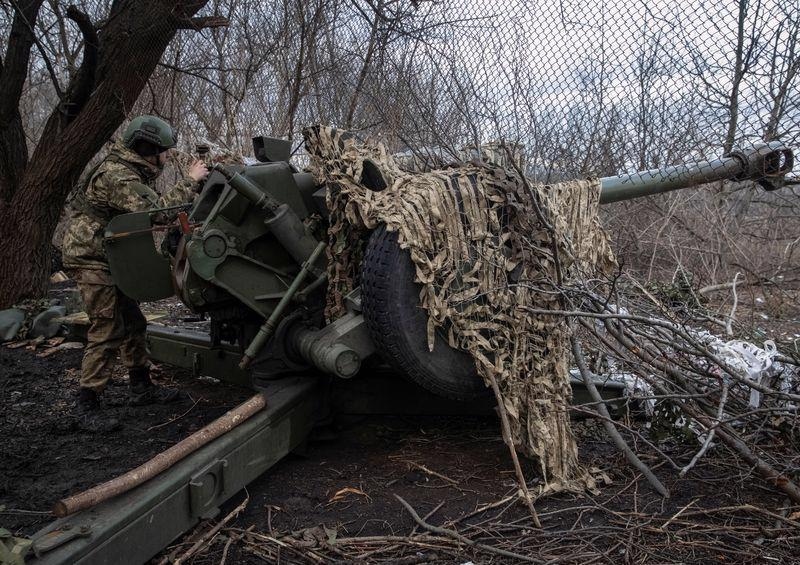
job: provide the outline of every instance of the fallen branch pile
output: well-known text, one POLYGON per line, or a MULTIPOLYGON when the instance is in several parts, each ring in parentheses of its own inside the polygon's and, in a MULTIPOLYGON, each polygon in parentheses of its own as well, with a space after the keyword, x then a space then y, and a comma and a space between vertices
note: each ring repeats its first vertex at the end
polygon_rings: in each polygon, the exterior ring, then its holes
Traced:
MULTIPOLYGON (((717 440, 744 462, 742 472, 756 471, 769 485, 782 491, 793 503, 800 503, 800 489, 797 482, 797 462, 800 458, 800 435, 797 428, 797 409, 800 399, 797 366, 790 358, 761 354, 761 367, 746 364, 741 357, 732 356, 720 339, 692 325, 692 319, 679 319, 633 281, 616 280, 611 294, 600 296, 582 289, 570 293, 571 302, 577 309, 558 313, 575 319, 583 334, 612 366, 604 369, 644 383, 647 393, 639 402, 657 402, 673 409, 677 417, 676 423, 689 430, 698 438, 699 449, 689 462, 681 466, 668 461, 684 477, 717 440)), ((758 347, 740 341, 740 349, 757 353, 758 347)), ((575 356, 582 357, 582 347, 574 340, 575 356)), ((584 368, 585 377, 591 377, 588 369, 584 368)))

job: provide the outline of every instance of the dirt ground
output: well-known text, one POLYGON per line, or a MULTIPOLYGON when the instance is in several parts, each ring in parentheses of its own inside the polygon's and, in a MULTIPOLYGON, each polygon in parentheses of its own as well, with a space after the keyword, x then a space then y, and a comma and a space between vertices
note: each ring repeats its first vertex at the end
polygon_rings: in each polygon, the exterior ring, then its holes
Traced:
MULTIPOLYGON (((661 466, 656 471, 671 490, 671 499, 663 500, 625 464, 597 424, 586 420, 575 422, 582 459, 600 479, 599 495, 555 494, 542 499, 535 504, 544 528, 535 531, 523 505, 514 502, 516 489, 513 468, 494 418, 438 417, 348 417, 316 431, 303 453, 291 455, 234 497, 214 519, 202 524, 152 562, 183 553, 193 541, 247 498, 247 505, 190 563, 226 563, 371 563, 508 563, 517 561, 424 533, 395 496, 401 497, 432 525, 454 530, 487 543, 513 540, 519 553, 572 563, 596 562, 611 563, 798 563, 800 531, 763 512, 780 513, 784 500, 751 474, 741 474, 730 455, 718 448, 684 480, 675 471, 661 466), (324 541, 334 536, 356 553, 332 554, 324 541), (393 540, 417 540, 411 545, 393 540)), ((0 348, 1 449, 0 524, 20 535, 29 535, 51 520, 49 509, 58 498, 124 472, 197 429, 249 395, 246 391, 162 367, 159 380, 176 384, 191 395, 182 404, 133 409, 124 405, 125 386, 110 386, 107 403, 125 426, 112 436, 92 436, 74 431, 69 415, 81 352, 74 350, 40 359, 33 350, 0 348)), ((676 461, 686 463, 693 447, 669 441, 661 446, 676 461)), ((527 477, 537 477, 535 466, 523 461, 527 477)))
MULTIPOLYGON (((184 563, 515 563, 523 557, 541 562, 588 563, 800 563, 800 512, 720 446, 713 449, 685 478, 647 453, 639 438, 628 435, 670 490, 672 497, 663 500, 628 466, 597 423, 584 420, 575 423, 582 462, 600 479, 597 495, 563 493, 546 496, 535 503, 543 528, 536 529, 519 500, 512 465, 495 418, 343 417, 316 431, 302 454, 292 454, 229 501, 214 519, 202 523, 152 562, 181 556, 196 540, 246 500, 244 507, 184 563), (428 524, 420 527, 398 496, 428 524)), ((105 437, 77 432, 71 414, 82 350, 68 350, 43 358, 38 351, 0 346, 0 507, 0 525, 19 535, 30 535, 52 519, 50 511, 55 500, 131 469, 215 418, 250 395, 248 391, 161 365, 154 373, 156 380, 181 387, 188 398, 176 405, 133 408, 125 405, 125 374, 119 370, 105 396, 109 410, 123 422, 123 429, 105 437)), ((659 446, 679 466, 687 464, 698 447, 669 439, 659 446)), ((525 472, 535 488, 537 472, 532 463, 523 461, 525 472)), ((647 438, 646 423, 628 422, 647 438)), ((170 311, 170 320, 177 323, 183 313, 170 311)), ((788 324, 789 340, 796 325, 788 324)))
MULTIPOLYGON (((327 441, 312 442, 304 456, 290 456, 252 484, 224 507, 218 518, 200 526, 180 543, 170 548, 160 557, 181 555, 201 535, 247 498, 247 506, 190 562, 204 564, 231 563, 515 563, 521 560, 476 549, 443 536, 427 536, 396 497, 401 497, 433 527, 447 528, 496 547, 514 547, 514 551, 541 562, 590 563, 797 563, 800 531, 763 512, 780 512, 783 499, 750 475, 741 475, 728 454, 719 449, 683 480, 673 470, 660 466, 656 472, 671 491, 670 499, 662 499, 627 465, 596 424, 586 421, 576 423, 582 460, 602 479, 598 495, 557 494, 542 498, 535 505, 544 528, 534 529, 523 505, 518 502, 512 465, 494 419, 434 418, 421 419, 373 418, 359 422, 349 422, 327 441)), ((686 446, 666 443, 665 452, 680 461, 692 456, 686 446)), ((527 477, 537 477, 534 466, 525 464, 527 477)))
POLYGON ((187 393, 186 398, 176 404, 135 407, 127 406, 127 375, 119 368, 104 396, 108 411, 120 420, 123 429, 107 435, 94 435, 77 431, 73 415, 82 350, 66 350, 42 359, 36 351, 0 347, 0 487, 0 525, 20 535, 30 535, 52 519, 50 509, 59 498, 94 485, 131 469, 213 420, 250 395, 248 391, 205 380, 188 382, 189 376, 182 371, 156 369, 153 377, 163 383, 177 386, 187 393))

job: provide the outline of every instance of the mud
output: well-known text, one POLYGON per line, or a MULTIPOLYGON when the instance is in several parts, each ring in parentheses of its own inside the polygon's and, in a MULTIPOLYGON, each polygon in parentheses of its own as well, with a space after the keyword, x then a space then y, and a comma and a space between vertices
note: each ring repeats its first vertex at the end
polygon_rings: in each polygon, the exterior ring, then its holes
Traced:
MULTIPOLYGON (((499 532, 506 532, 504 542, 530 545, 531 536, 542 537, 542 545, 566 563, 584 563, 571 553, 582 539, 605 557, 597 562, 610 563, 755 563, 750 554, 757 543, 757 554, 784 560, 794 552, 793 541, 771 539, 753 521, 755 517, 717 514, 717 509, 750 503, 770 510, 781 506, 782 498, 752 477, 739 475, 731 455, 717 448, 687 478, 679 479, 676 472, 659 464, 655 471, 671 490, 671 498, 662 500, 626 463, 595 422, 583 421, 575 424, 581 460, 602 477, 599 495, 558 494, 542 498, 535 504, 545 529, 535 532, 523 504, 500 505, 484 512, 474 512, 517 492, 512 465, 493 418, 374 418, 343 422, 318 432, 303 454, 290 455, 226 504, 216 519, 198 525, 197 532, 204 532, 249 496, 247 508, 191 562, 198 564, 218 564, 229 538, 234 537, 227 554, 227 563, 271 563, 251 545, 234 538, 246 530, 275 538, 311 539, 316 531, 342 538, 361 536, 406 536, 420 529, 395 496, 400 496, 432 525, 473 533, 486 529, 489 542, 499 532), (647 525, 650 520, 663 523, 689 505, 695 514, 707 510, 708 516, 693 517, 700 526, 681 524, 672 534, 647 525), (753 525, 748 538, 726 533, 728 526, 753 525), (558 532, 564 532, 561 545, 558 532)), ((472 554, 466 545, 455 554, 430 550, 394 555, 389 540, 382 560, 332 560, 327 562, 375 562, 454 563, 511 563, 517 561, 472 554)), ((681 461, 691 455, 691 446, 668 441, 661 448, 681 461)), ((282 552, 286 563, 317 563, 301 552, 282 552)), ((188 549, 188 535, 161 555, 188 549)), ((535 485, 536 468, 527 461, 525 472, 535 485)), ((534 556, 539 552, 528 549, 525 553, 534 556)))
POLYGON ((37 352, 0 346, 0 508, 0 525, 19 535, 30 535, 52 519, 50 509, 60 497, 85 489, 133 468, 197 430, 249 396, 251 392, 207 379, 198 380, 179 370, 156 367, 153 373, 154 381, 182 389, 187 396, 176 404, 133 407, 127 405, 127 376, 121 368, 117 369, 103 399, 107 411, 122 422, 122 429, 105 435, 90 434, 77 430, 74 410, 82 350, 66 350, 42 359, 37 352))
MULTIPOLYGON (((774 530, 774 519, 745 512, 722 513, 717 510, 748 504, 790 516, 797 508, 784 508, 784 500, 720 446, 714 448, 686 478, 678 479, 676 471, 644 455, 671 491, 671 499, 661 499, 627 465, 595 422, 576 423, 581 462, 607 476, 598 496, 559 494, 539 500, 536 505, 545 527, 541 534, 519 529, 527 523, 523 505, 502 506, 471 516, 480 507, 516 493, 513 469, 495 418, 341 417, 315 431, 308 444, 264 474, 226 504, 215 519, 199 524, 197 531, 205 531, 248 495, 248 507, 190 562, 220 564, 227 541, 245 529, 277 537, 322 529, 338 536, 408 536, 416 526, 394 495, 400 496, 432 524, 470 533, 488 528, 513 536, 541 536, 543 546, 551 543, 571 563, 569 543, 576 544, 575 532, 585 531, 594 548, 608 554, 598 562, 616 563, 713 562, 746 563, 763 561, 796 562, 796 539, 774 530), (669 533, 657 527, 681 512, 691 520, 676 519, 669 533), (560 538, 572 539, 560 550, 560 538)), ((0 525, 19 535, 31 535, 52 519, 50 510, 55 500, 127 471, 206 424, 246 398, 252 393, 207 378, 195 379, 183 371, 162 365, 153 372, 157 381, 182 388, 189 396, 181 404, 135 408, 126 406, 126 375, 118 369, 104 399, 108 410, 123 422, 123 430, 99 437, 75 430, 72 415, 82 350, 68 350, 43 358, 25 348, 11 349, 0 345, 0 507, 0 525)), ((458 554, 427 552, 414 562, 440 563, 489 562, 465 549, 458 554)), ((166 312, 165 324, 205 325, 175 304, 158 303, 148 310, 166 312)), ((264 563, 253 547, 238 541, 229 545, 226 563, 264 563)), ((698 446, 667 441, 659 446, 679 464, 688 463, 698 446)), ((190 532, 163 553, 180 552, 189 546, 190 532)), ((793 310, 783 333, 794 335, 797 319, 793 310)), ((524 461, 526 474, 535 484, 536 468, 524 461)), ((638 439, 628 437, 635 450, 648 452, 638 439)), ((647 435, 642 422, 629 422, 647 435)))
MULTIPOLYGON (((340 417, 315 431, 308 444, 260 477, 221 508, 217 518, 199 524, 197 531, 206 531, 248 495, 248 507, 191 562, 196 564, 219 563, 229 537, 247 529, 277 538, 324 530, 341 538, 357 536, 408 536, 416 526, 394 495, 400 496, 433 525, 474 532, 486 527, 507 532, 508 540, 520 535, 528 536, 525 509, 520 503, 469 516, 477 509, 516 493, 513 469, 494 418, 432 417, 340 417)), ((32 350, 0 348, 0 503, 6 507, 0 515, 0 524, 19 535, 30 535, 52 519, 49 510, 56 499, 125 472, 181 439, 247 397, 249 392, 162 366, 155 374, 161 382, 179 386, 192 397, 177 405, 132 408, 125 405, 124 375, 118 372, 106 398, 109 410, 123 421, 124 428, 110 436, 94 436, 75 431, 69 422, 81 352, 72 350, 41 359, 32 350)), ((749 503, 778 512, 783 499, 754 476, 741 473, 739 465, 724 449, 714 448, 688 478, 679 479, 676 472, 660 464, 655 471, 671 490, 671 499, 661 499, 625 463, 596 423, 582 421, 575 425, 582 462, 607 476, 598 496, 561 494, 544 498, 535 504, 546 529, 537 534, 569 563, 569 543, 562 548, 551 536, 562 530, 566 537, 584 531, 597 551, 610 552, 602 562, 660 563, 722 561, 736 563, 758 562, 748 557, 755 549, 790 564, 793 549, 785 539, 770 540, 768 529, 754 522, 746 538, 740 529, 752 523, 753 515, 735 516, 715 513, 716 509, 749 503), (667 521, 689 504, 693 513, 708 509, 708 516, 692 516, 702 527, 681 524, 679 537, 646 525, 649 520, 667 521), (734 537, 725 532, 730 525, 739 527, 734 537), (629 532, 625 521, 640 522, 629 532)), ((441 563, 488 562, 464 548, 461 553, 427 551, 414 562, 441 563)), ((227 563, 265 563, 255 547, 236 541, 228 546, 227 563)), ((660 447, 682 464, 688 461, 696 447, 667 440, 660 447)), ((187 549, 190 532, 161 555, 187 549)), ((535 485, 536 468, 524 461, 526 474, 535 485)), ((390 551, 382 562, 394 562, 390 551)), ((286 559, 287 563, 312 561, 286 559)))

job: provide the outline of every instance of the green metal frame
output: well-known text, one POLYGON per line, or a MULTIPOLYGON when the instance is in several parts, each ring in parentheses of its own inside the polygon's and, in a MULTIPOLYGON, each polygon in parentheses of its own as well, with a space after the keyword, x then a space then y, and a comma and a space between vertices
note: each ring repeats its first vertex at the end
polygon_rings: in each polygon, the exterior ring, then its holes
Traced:
POLYGON ((241 355, 237 346, 225 344, 212 348, 209 334, 196 331, 173 328, 152 324, 148 326, 147 342, 150 355, 153 360, 184 368, 192 371, 193 376, 210 376, 246 387, 251 387, 251 379, 247 371, 239 368, 241 355))
POLYGON ((118 215, 112 219, 106 228, 106 237, 122 233, 131 234, 126 237, 106 239, 104 243, 111 271, 114 276, 115 284, 127 295, 139 301, 150 301, 163 299, 173 295, 174 291, 172 282, 170 261, 156 248, 152 232, 151 211, 118 215))

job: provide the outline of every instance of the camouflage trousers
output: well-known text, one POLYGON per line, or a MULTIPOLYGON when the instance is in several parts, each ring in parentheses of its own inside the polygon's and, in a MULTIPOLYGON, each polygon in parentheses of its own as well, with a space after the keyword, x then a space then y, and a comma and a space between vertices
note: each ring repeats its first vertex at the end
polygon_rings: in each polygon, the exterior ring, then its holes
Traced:
POLYGON ((146 347, 146 319, 139 308, 138 303, 125 295, 115 286, 109 273, 103 270, 86 269, 74 271, 75 278, 90 321, 85 352, 83 357, 80 384, 81 388, 88 388, 99 392, 103 390, 109 381, 117 352, 119 352, 123 365, 128 368, 145 367, 148 363, 148 353, 146 347))

